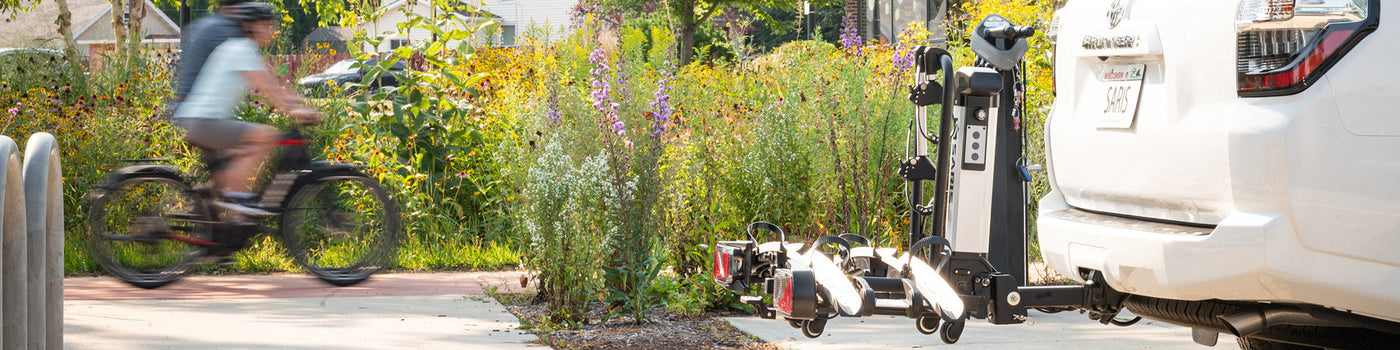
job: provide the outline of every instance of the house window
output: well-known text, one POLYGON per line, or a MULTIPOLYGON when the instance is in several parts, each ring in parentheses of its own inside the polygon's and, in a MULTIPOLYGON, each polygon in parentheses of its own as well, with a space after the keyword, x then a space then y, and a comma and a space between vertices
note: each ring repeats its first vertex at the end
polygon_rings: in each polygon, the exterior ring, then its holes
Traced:
MULTIPOLYGON (((864 0, 865 11, 864 15, 869 27, 862 27, 866 40, 878 38, 888 41, 897 40, 897 36, 901 33, 913 22, 924 22, 929 31, 935 34, 930 39, 929 44, 942 44, 945 40, 942 29, 942 24, 945 16, 947 1, 943 0, 864 0)), ((862 0, 856 0, 859 4, 862 0)))
POLYGON ((410 43, 407 38, 394 38, 390 40, 390 50, 392 50, 402 46, 406 46, 410 43))
POLYGON ((515 25, 501 25, 501 42, 502 46, 512 46, 516 45, 516 29, 515 25))

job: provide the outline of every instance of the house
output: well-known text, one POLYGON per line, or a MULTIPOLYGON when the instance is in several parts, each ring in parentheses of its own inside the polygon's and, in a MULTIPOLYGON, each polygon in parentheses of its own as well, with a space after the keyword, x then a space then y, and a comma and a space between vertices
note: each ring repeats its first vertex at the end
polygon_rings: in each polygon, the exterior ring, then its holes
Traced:
MULTIPOLYGON (((571 27, 571 12, 579 0, 485 0, 485 8, 500 16, 501 26, 498 43, 505 46, 517 45, 517 39, 532 28, 543 28, 547 23, 551 30, 557 32, 571 27)), ((553 35, 558 38, 563 35, 553 35)))
MULTIPOLYGON (((34 8, 10 21, 0 21, 0 47, 25 47, 63 49, 63 40, 56 23, 58 16, 58 6, 52 1, 41 1, 34 8)), ((74 38, 80 55, 92 59, 113 48, 115 42, 113 28, 111 24, 111 4, 104 0, 68 0, 74 38)), ((155 49, 178 48, 180 29, 176 23, 159 11, 151 0, 145 0, 147 11, 141 26, 143 33, 141 44, 155 49)))
MULTIPOLYGON (((479 23, 489 20, 500 21, 499 31, 481 39, 478 43, 496 46, 516 46, 518 36, 533 26, 542 26, 546 23, 556 31, 569 27, 570 17, 569 12, 579 0, 488 0, 484 2, 472 0, 462 0, 463 9, 454 14, 469 23, 479 23)), ((436 10, 425 0, 393 0, 384 5, 382 18, 360 24, 359 29, 365 30, 373 35, 397 30, 396 24, 407 21, 408 17, 403 10, 429 17, 433 16, 436 10)), ((432 34, 426 30, 414 29, 405 35, 392 36, 379 46, 378 51, 388 51, 416 40, 430 39, 432 34)))
MULTIPOLYGON (((358 28, 364 30, 372 37, 379 35, 386 35, 385 41, 381 43, 376 52, 386 52, 405 45, 412 41, 431 39, 433 34, 428 30, 417 28, 410 29, 406 35, 396 34, 398 23, 407 22, 410 17, 409 13, 420 15, 424 17, 431 18, 435 16, 438 9, 426 0, 392 0, 383 6, 382 14, 379 18, 361 23, 358 28)), ((470 1, 461 1, 462 9, 452 14, 470 25, 499 18, 486 10, 470 5, 470 1)), ((455 45, 455 41, 449 41, 449 45, 455 45)))

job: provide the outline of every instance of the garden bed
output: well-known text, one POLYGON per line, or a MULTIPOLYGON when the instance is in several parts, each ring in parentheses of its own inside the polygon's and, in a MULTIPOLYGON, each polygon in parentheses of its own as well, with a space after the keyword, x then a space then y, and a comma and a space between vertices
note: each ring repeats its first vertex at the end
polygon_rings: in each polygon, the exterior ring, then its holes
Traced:
POLYGON ((677 316, 658 309, 650 312, 650 322, 637 324, 627 317, 616 317, 605 322, 598 322, 605 313, 602 303, 591 303, 590 323, 577 328, 552 330, 537 324, 546 317, 546 304, 528 301, 532 295, 497 295, 498 299, 516 316, 521 320, 522 327, 539 336, 542 343, 558 349, 780 349, 777 345, 770 344, 737 329, 721 318, 728 316, 742 316, 738 313, 708 312, 694 316, 677 316))

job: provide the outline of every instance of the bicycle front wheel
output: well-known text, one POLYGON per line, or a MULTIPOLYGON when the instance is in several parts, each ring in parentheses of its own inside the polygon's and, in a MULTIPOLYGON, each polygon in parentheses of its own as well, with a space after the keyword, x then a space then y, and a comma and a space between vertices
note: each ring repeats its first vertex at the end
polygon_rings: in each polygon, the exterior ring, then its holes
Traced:
POLYGON ((387 266, 395 256, 400 233, 398 208, 386 192, 372 179, 355 171, 344 171, 314 179, 296 191, 288 203, 283 219, 283 240, 296 262, 324 281, 339 286, 347 286, 361 282, 387 266))
POLYGON ((200 197, 175 174, 120 175, 108 181, 95 198, 89 214, 88 233, 85 238, 89 253, 108 273, 130 284, 144 288, 157 288, 180 278, 204 251, 203 245, 211 244, 213 225, 209 211, 200 197))

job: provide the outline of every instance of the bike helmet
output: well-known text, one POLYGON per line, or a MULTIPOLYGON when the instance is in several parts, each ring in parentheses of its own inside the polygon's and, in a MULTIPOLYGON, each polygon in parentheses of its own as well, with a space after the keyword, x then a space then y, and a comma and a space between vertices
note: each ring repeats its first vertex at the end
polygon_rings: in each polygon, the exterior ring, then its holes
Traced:
POLYGON ((242 23, 254 22, 266 20, 271 20, 279 18, 276 8, 271 4, 260 2, 247 2, 229 7, 227 16, 231 19, 237 22, 242 23))

